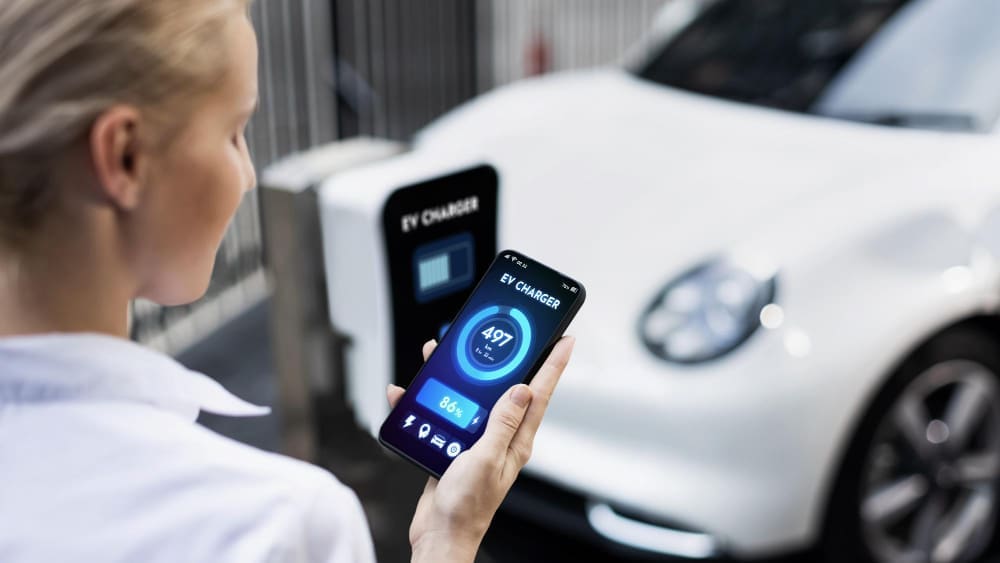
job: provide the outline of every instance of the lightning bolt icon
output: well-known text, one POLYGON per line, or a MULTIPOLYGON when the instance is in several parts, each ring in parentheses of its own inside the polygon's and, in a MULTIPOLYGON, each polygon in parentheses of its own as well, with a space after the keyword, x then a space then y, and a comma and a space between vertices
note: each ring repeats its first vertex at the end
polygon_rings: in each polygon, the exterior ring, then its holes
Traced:
POLYGON ((403 429, 407 428, 413 424, 415 419, 415 415, 409 415, 404 422, 403 429))

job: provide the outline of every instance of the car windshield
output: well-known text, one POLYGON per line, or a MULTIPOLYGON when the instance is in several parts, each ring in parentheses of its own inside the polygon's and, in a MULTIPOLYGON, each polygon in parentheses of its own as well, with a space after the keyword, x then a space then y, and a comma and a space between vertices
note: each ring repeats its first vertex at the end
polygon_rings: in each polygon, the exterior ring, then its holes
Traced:
POLYGON ((791 111, 898 126, 969 131, 990 131, 1000 115, 1000 35, 995 29, 1000 17, 1000 1, 972 0, 721 0, 710 3, 702 14, 664 46, 638 71, 640 77, 671 87, 735 101, 791 111))

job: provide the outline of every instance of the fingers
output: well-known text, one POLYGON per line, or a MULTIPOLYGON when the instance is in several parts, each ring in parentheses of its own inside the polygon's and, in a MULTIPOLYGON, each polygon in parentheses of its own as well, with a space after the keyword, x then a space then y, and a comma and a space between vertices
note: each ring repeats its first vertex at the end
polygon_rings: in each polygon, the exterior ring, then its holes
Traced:
MULTIPOLYGON (((504 460, 513 438, 521 426, 532 399, 532 391, 527 385, 519 384, 510 388, 495 404, 489 416, 484 434, 474 447, 484 448, 490 456, 498 460, 504 460)), ((519 462, 519 467, 528 460, 514 460, 519 462)))
MULTIPOLYGON (((568 363, 575 344, 575 338, 567 335, 558 341, 529 386, 522 384, 513 386, 497 402, 491 411, 483 437, 475 446, 487 450, 490 456, 504 460, 509 452, 515 457, 514 461, 518 468, 526 464, 530 456, 534 438, 553 392, 568 363)), ((405 392, 402 388, 390 384, 387 390, 390 404, 394 406, 405 392)), ((430 340, 422 346, 425 362, 437 346, 436 341, 430 340)))
POLYGON ((401 387, 391 384, 389 384, 386 389, 387 397, 390 408, 394 408, 401 399, 405 393, 405 389, 401 387))
POLYGON ((560 378, 568 363, 575 344, 575 336, 565 336, 558 341, 533 379, 530 385, 535 396, 543 401, 542 407, 546 406, 560 378))
POLYGON ((426 342, 423 346, 423 356, 425 363, 428 359, 431 354, 437 347, 437 342, 433 339, 426 342))
POLYGON ((530 456, 534 437, 540 425, 553 392, 568 362, 575 344, 575 337, 567 336, 560 339, 530 384, 533 394, 533 400, 518 431, 512 439, 511 449, 518 452, 525 457, 525 464, 530 456))

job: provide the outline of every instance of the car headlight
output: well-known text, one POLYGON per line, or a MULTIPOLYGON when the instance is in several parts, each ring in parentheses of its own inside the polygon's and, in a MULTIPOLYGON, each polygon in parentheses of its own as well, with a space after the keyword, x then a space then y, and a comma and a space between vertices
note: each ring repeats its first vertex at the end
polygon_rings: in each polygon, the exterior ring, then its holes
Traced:
POLYGON ((667 285, 646 309, 640 321, 640 336, 647 348, 660 358, 677 363, 696 363, 718 358, 733 350, 749 338, 760 325, 760 311, 775 299, 775 282, 773 274, 763 276, 752 273, 732 262, 721 259, 711 261, 688 271, 667 285))

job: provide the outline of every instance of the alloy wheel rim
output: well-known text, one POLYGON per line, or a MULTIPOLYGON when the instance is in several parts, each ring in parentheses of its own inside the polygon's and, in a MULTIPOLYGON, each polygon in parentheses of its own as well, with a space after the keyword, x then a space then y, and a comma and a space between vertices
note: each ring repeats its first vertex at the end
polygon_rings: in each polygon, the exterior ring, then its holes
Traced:
POLYGON ((951 563, 973 561, 990 543, 996 517, 998 481, 1000 474, 1000 387, 995 374, 983 365, 965 360, 954 360, 934 365, 916 378, 904 389, 878 426, 862 471, 860 513, 863 536, 870 552, 882 563, 951 563))

